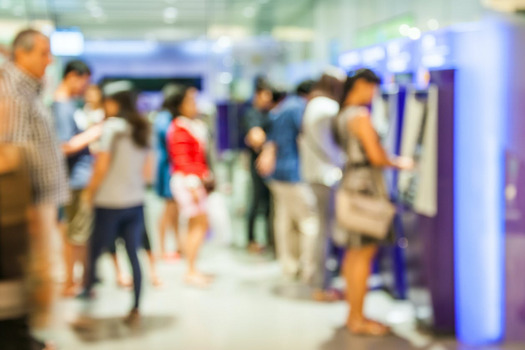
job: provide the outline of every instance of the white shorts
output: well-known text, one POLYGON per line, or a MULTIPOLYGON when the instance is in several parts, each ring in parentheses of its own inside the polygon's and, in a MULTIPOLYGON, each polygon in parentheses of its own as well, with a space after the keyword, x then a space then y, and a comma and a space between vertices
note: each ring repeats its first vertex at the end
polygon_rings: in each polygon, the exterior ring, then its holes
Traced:
POLYGON ((170 181, 170 186, 173 196, 178 204, 181 215, 186 218, 191 218, 205 214, 207 214, 207 195, 206 191, 202 185, 197 188, 198 198, 196 201, 190 189, 187 185, 186 177, 181 174, 174 174, 170 181))

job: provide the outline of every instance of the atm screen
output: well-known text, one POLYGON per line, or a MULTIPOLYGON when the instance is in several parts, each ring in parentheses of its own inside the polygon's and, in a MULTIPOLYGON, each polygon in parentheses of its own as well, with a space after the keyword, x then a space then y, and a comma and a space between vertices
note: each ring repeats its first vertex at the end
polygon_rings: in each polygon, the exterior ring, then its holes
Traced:
POLYGON ((421 214, 432 216, 436 214, 437 200, 437 133, 437 89, 431 87, 428 91, 420 92, 414 91, 407 93, 401 144, 401 155, 413 158, 416 164, 414 171, 400 171, 398 182, 398 188, 401 201, 421 214))

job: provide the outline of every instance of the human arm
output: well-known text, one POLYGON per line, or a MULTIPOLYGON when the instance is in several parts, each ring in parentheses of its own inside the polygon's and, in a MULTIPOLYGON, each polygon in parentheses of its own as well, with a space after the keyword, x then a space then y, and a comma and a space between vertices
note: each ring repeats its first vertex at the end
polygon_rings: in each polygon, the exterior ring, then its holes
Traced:
POLYGON ((67 156, 77 153, 87 147, 93 142, 98 140, 101 137, 103 128, 102 124, 98 124, 91 127, 87 130, 81 133, 74 136, 68 141, 61 144, 61 148, 64 154, 67 156))
POLYGON ((348 121, 348 131, 352 133, 358 137, 371 164, 378 167, 389 167, 404 170, 412 169, 414 165, 413 160, 405 157, 390 157, 381 144, 376 132, 368 115, 363 113, 359 116, 348 121))

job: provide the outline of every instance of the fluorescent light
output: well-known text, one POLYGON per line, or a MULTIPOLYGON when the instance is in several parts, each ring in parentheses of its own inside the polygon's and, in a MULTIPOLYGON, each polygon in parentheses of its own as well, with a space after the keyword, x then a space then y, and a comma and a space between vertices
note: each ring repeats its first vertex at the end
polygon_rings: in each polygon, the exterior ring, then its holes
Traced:
POLYGON ((400 34, 404 36, 408 36, 410 32, 411 27, 409 25, 405 24, 404 24, 400 26, 399 29, 400 34))
POLYGON ((292 26, 278 26, 273 29, 272 34, 275 39, 283 41, 298 42, 305 42, 312 41, 315 35, 313 30, 309 28, 298 27, 292 26))
POLYGON ((408 35, 410 39, 415 40, 417 40, 421 38, 421 31, 420 29, 416 27, 412 27, 411 29, 410 27, 409 33, 408 35))
POLYGON ((230 84, 233 80, 233 77, 231 73, 227 72, 222 72, 219 77, 219 81, 223 84, 226 85, 230 84))
POLYGON ((98 7, 94 7, 91 9, 91 13, 92 17, 96 18, 100 18, 104 16, 104 12, 102 8, 97 6, 98 7))
POLYGON ((56 31, 51 34, 50 40, 51 44, 51 50, 53 55, 60 56, 77 56, 81 55, 84 51, 84 38, 82 33, 78 31, 56 31))

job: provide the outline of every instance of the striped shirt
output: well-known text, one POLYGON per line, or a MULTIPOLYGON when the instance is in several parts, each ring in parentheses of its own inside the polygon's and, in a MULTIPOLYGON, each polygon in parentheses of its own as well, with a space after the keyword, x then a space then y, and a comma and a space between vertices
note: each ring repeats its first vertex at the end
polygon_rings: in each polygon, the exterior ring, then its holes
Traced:
POLYGON ((21 146, 25 151, 31 177, 34 204, 54 204, 58 206, 66 203, 69 198, 69 190, 65 158, 60 148, 59 143, 54 132, 53 122, 50 112, 44 105, 41 97, 42 83, 21 70, 11 62, 7 62, 0 67, 0 142, 13 143, 21 146))

